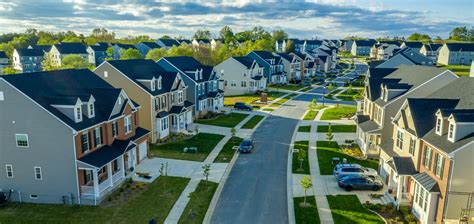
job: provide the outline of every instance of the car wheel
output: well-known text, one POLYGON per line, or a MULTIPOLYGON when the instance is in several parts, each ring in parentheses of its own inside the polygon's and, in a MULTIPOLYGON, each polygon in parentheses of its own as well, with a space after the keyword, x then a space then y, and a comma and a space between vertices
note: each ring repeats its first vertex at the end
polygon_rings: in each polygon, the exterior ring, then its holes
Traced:
POLYGON ((377 186, 373 186, 372 189, 373 191, 377 191, 381 188, 377 186))
POLYGON ((352 186, 346 186, 345 189, 347 191, 351 191, 352 190, 352 186))

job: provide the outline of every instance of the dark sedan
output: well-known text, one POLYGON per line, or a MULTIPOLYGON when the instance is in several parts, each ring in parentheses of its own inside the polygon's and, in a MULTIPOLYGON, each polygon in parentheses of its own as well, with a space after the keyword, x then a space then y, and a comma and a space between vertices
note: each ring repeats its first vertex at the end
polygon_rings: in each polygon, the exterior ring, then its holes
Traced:
POLYGON ((243 140, 241 144, 239 146, 239 152, 242 153, 250 153, 253 149, 253 141, 250 139, 247 139, 243 140))
POLYGON ((240 110, 251 111, 253 110, 253 107, 242 102, 238 102, 234 104, 234 109, 240 110))
POLYGON ((377 191, 383 188, 383 181, 379 178, 377 177, 358 174, 353 174, 355 175, 350 175, 342 176, 338 181, 338 186, 348 191, 355 190, 372 190, 377 191))

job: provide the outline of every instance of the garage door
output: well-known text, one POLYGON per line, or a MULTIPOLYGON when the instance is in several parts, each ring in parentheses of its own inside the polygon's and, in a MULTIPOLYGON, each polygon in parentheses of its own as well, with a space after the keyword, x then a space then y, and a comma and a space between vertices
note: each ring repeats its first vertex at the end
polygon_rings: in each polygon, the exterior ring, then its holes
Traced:
POLYGON ((192 113, 192 111, 188 111, 187 113, 186 111, 186 117, 187 115, 186 119, 186 123, 189 124, 193 122, 192 113))
POLYGON ((140 161, 146 158, 147 158, 147 141, 145 141, 139 145, 139 157, 140 161))

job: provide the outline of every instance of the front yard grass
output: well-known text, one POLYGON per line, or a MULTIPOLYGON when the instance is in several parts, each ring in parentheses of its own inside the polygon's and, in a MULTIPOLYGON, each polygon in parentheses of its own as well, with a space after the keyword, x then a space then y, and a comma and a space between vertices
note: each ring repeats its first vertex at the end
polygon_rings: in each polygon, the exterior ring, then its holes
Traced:
POLYGON ((191 194, 190 199, 183 213, 180 218, 178 223, 184 223, 195 224, 202 223, 211 201, 214 194, 217 188, 218 184, 210 181, 201 180, 198 185, 195 191, 191 194))
POLYGON ((320 175, 332 175, 334 167, 331 160, 335 157, 339 157, 341 162, 345 158, 347 159, 347 163, 352 164, 359 164, 365 167, 372 168, 377 170, 378 166, 378 160, 373 159, 361 160, 346 154, 343 151, 335 141, 327 142, 329 141, 317 141, 317 153, 320 171, 320 175))
POLYGON ((248 116, 250 116, 248 114, 240 113, 231 113, 229 114, 220 116, 214 119, 200 119, 196 121, 196 123, 208 125, 212 125, 216 126, 227 127, 231 128, 236 126, 237 125, 248 116))
POLYGON ((73 206, 19 203, 11 203, 0 209, 0 223, 147 223, 153 218, 157 219, 157 223, 163 223, 174 204, 188 183, 190 179, 178 177, 161 176, 148 186, 150 187, 126 203, 116 204, 109 207, 97 206, 73 206))
POLYGON ((280 89, 292 91, 295 91, 300 89, 304 87, 301 85, 291 85, 293 84, 286 85, 276 84, 274 85, 270 85, 268 86, 269 88, 280 89))
MULTIPOLYGON (((356 132, 356 125, 331 125, 332 132, 337 133, 347 133, 356 132)), ((317 132, 321 133, 325 133, 328 132, 328 125, 322 125, 317 127, 317 132)))
POLYGON ((314 120, 317 115, 319 111, 320 110, 314 110, 312 111, 308 110, 303 119, 304 120, 314 120))
POLYGON ((301 163, 298 159, 298 152, 293 152, 292 171, 293 173, 298 174, 310 174, 310 170, 308 158, 308 153, 309 141, 295 141, 294 144, 294 149, 303 150, 307 151, 306 152, 306 155, 304 160, 301 165, 301 163), (300 168, 300 164, 302 168, 302 170, 298 169, 300 168))
MULTIPOLYGON (((243 102, 250 105, 255 105, 259 106, 262 104, 256 104, 256 101, 260 100, 260 94, 246 94, 248 95, 229 96, 225 96, 224 99, 224 106, 226 106, 233 107, 236 102, 243 102)), ((280 97, 286 94, 287 93, 279 92, 269 92, 268 91, 267 96, 268 101, 271 101, 280 97)))
POLYGON ((342 118, 348 118, 353 116, 356 112, 356 108, 352 106, 335 106, 337 107, 330 108, 325 110, 321 117, 321 120, 338 120, 342 118))
POLYGON ((317 208, 316 201, 314 196, 307 196, 306 200, 306 204, 307 203, 311 204, 307 207, 301 207, 300 204, 304 202, 304 197, 299 197, 293 198, 294 204, 295 215, 295 219, 296 223, 301 224, 314 224, 321 223, 320 220, 317 208))
POLYGON ((307 125, 309 126, 299 126, 298 128, 298 132, 310 132, 311 128, 311 126, 307 125))
POLYGON ((252 129, 265 117, 261 115, 255 115, 249 119, 242 127, 242 129, 252 129))
POLYGON ((335 223, 381 223, 385 222, 377 215, 373 213, 367 209, 363 207, 356 195, 337 195, 335 196, 331 195, 327 195, 328 202, 331 209, 332 216, 335 223))
POLYGON ((233 146, 239 146, 243 139, 238 137, 231 137, 223 147, 221 151, 219 153, 214 162, 230 162, 230 159, 231 161, 233 155, 235 154, 236 150, 232 149, 233 146))
POLYGON ((450 70, 460 76, 469 76, 470 68, 470 66, 462 65, 448 65, 444 66, 444 65, 440 67, 442 67, 450 70))
POLYGON ((336 97, 336 98, 340 99, 344 101, 355 101, 354 96, 358 95, 358 92, 356 90, 352 90, 352 91, 350 94, 347 90, 343 92, 336 97))
POLYGON ((204 161, 208 155, 214 148, 224 137, 224 135, 213 134, 209 133, 200 133, 190 138, 174 142, 158 145, 150 144, 150 152, 151 156, 155 156, 165 158, 177 159, 197 161, 204 161), (197 147, 198 152, 183 152, 184 147, 197 147))

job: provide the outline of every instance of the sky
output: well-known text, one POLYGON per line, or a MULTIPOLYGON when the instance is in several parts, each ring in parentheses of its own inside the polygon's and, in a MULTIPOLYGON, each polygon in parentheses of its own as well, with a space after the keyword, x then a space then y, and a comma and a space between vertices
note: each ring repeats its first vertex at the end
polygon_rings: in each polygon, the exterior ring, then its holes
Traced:
POLYGON ((118 37, 133 35, 148 35, 155 39, 163 35, 191 37, 197 29, 208 29, 215 37, 224 25, 229 25, 236 33, 258 25, 270 31, 283 28, 291 37, 304 38, 341 38, 354 35, 364 37, 407 36, 414 32, 424 33, 445 38, 454 27, 461 26, 474 27, 474 0, 299 0, 295 1, 229 0, 218 1, 212 0, 199 1, 177 0, 101 0, 57 0, 0 0, 0 33, 22 32, 29 28, 56 32, 70 30, 88 35, 95 28, 105 28, 116 33, 118 37))

